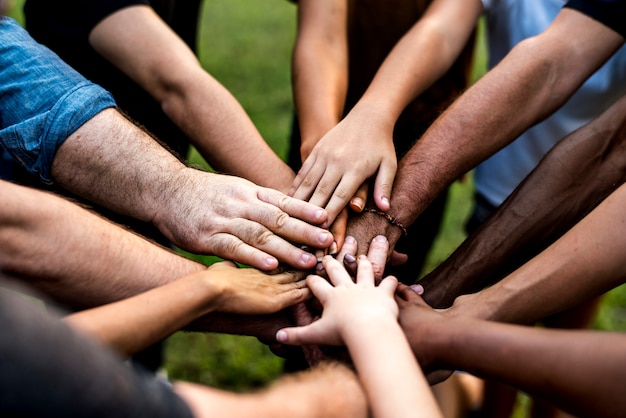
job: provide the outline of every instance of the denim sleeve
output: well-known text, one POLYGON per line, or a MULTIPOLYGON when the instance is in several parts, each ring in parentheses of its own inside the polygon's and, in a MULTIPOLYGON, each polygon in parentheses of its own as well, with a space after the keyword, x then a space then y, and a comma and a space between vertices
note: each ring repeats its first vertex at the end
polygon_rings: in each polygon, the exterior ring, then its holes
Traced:
POLYGON ((15 21, 7 17, 0 17, 0 148, 5 150, 30 173, 47 183, 52 183, 51 166, 57 150, 67 138, 83 124, 104 109, 117 106, 111 94, 101 87, 87 80, 63 61, 50 50, 33 40, 27 32, 15 21))

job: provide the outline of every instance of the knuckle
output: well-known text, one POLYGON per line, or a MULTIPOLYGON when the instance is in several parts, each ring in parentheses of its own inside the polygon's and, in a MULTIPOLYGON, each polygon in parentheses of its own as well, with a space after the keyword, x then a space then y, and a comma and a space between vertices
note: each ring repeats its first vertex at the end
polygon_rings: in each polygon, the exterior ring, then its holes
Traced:
POLYGON ((269 230, 265 230, 256 235, 256 237, 254 241, 255 246, 263 247, 264 246, 268 245, 269 242, 274 238, 274 234, 269 230))

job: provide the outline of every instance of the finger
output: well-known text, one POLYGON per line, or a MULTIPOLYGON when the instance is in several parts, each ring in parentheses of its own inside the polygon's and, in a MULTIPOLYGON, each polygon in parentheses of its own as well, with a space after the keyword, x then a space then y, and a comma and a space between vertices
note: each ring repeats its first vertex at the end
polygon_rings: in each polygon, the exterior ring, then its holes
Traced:
POLYGON ((345 255, 350 254, 354 257, 356 253, 357 247, 357 242, 355 238, 351 235, 347 235, 344 240, 344 242, 339 252, 335 257, 339 262, 344 262, 345 255))
POLYGON ((371 262, 375 277, 378 280, 382 279, 387 260, 388 253, 389 247, 389 243, 386 237, 382 235, 378 235, 371 241, 368 252, 367 257, 370 262, 371 262))
POLYGON ((327 300, 329 292, 332 290, 332 285, 325 279, 318 275, 309 275, 306 280, 307 285, 318 300, 323 304, 327 300))
POLYGON ((330 279, 334 286, 346 285, 354 283, 352 279, 344 267, 337 260, 330 256, 325 256, 322 262, 327 273, 330 279))
MULTIPOLYGON (((330 225, 338 215, 348 204, 348 203, 364 180, 359 177, 347 174, 340 178, 337 178, 332 190, 329 193, 325 188, 324 191, 327 196, 325 203, 315 202, 311 198, 311 201, 325 207, 328 214, 328 219, 322 226, 330 225)), ((320 183, 318 190, 322 188, 322 184, 320 183)))
MULTIPOLYGON (((269 271, 277 268, 280 261, 301 270, 308 270, 314 268, 316 264, 316 256, 296 246, 272 232, 259 223, 242 219, 231 222, 230 233, 219 233, 211 236, 210 240, 207 244, 214 254, 223 258, 229 258, 265 271, 269 271)), ((324 231, 331 241, 332 237, 328 231, 324 231)))
POLYGON ((295 198, 300 199, 305 201, 310 199, 318 186, 319 183, 325 173, 326 167, 320 164, 315 164, 316 160, 315 156, 312 155, 306 160, 294 179, 293 185, 295 189, 292 195, 295 198))
POLYGON ((374 191, 374 200, 378 208, 384 211, 388 211, 390 208, 390 198, 397 167, 397 163, 395 159, 387 161, 387 159, 381 163, 375 182, 374 191))
POLYGON ((276 207, 291 217, 296 218, 311 224, 318 225, 322 224, 328 219, 328 215, 321 205, 315 205, 298 198, 290 197, 276 190, 265 188, 259 188, 257 194, 258 199, 276 207))
POLYGON ((408 258, 408 255, 403 253, 398 252, 395 250, 393 250, 389 259, 388 264, 394 266, 401 265, 407 262, 408 258))
POLYGON ((379 283, 378 287, 385 290, 386 294, 393 295, 397 288, 399 283, 396 277, 392 276, 387 276, 379 283))
POLYGON ((358 265, 356 279, 356 283, 359 285, 369 287, 374 286, 375 279, 373 269, 371 264, 365 255, 361 255, 358 259, 358 265))
POLYGON ((367 201, 368 191, 369 186, 368 182, 364 182, 359 188, 356 192, 350 202, 350 208, 354 211, 358 213, 362 211, 365 206, 365 202, 367 201))
MULTIPOLYGON (((342 180, 342 173, 337 170, 329 168, 323 175, 316 187, 314 192, 311 196, 309 200, 310 203, 317 205, 321 207, 325 207, 337 192, 337 188, 342 180)), ((345 202, 343 206, 331 214, 327 207, 328 218, 322 226, 327 227, 334 221, 334 219, 342 208, 346 206, 348 201, 352 194, 349 196, 345 196, 345 202)))
POLYGON ((276 340, 281 343, 289 345, 302 345, 328 343, 328 341, 325 341, 321 333, 321 328, 318 324, 322 321, 319 320, 309 325, 301 327, 295 327, 283 328, 276 333, 276 340))
POLYGON ((345 207, 336 218, 330 228, 330 231, 333 236, 334 240, 329 249, 329 254, 335 256, 338 254, 339 250, 343 247, 344 243, 347 226, 348 218, 348 211, 345 207))

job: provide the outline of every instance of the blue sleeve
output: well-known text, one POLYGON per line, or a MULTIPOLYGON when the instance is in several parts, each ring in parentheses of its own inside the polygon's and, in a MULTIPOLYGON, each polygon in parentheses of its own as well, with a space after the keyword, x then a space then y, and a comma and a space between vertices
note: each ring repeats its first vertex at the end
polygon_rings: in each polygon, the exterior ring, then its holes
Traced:
POLYGON ((116 103, 110 93, 101 87, 87 80, 48 49, 34 41, 26 31, 15 21, 6 17, 1 17, 0 25, 0 147, 5 150, 30 173, 47 183, 51 183, 51 166, 56 152, 65 139, 91 118, 106 108, 115 107, 116 103))

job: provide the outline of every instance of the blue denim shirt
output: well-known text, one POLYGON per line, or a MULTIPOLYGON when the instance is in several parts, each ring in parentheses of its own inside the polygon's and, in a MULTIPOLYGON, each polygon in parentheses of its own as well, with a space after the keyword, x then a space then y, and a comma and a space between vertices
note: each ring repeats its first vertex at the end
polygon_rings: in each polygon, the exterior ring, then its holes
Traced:
POLYGON ((13 158, 32 174, 47 183, 52 183, 51 174, 51 166, 56 152, 66 138, 87 121, 106 108, 115 107, 116 103, 110 93, 101 87, 89 81, 65 63, 53 52, 34 41, 26 31, 15 21, 7 17, 0 17, 0 149, 7 151, 13 158))

